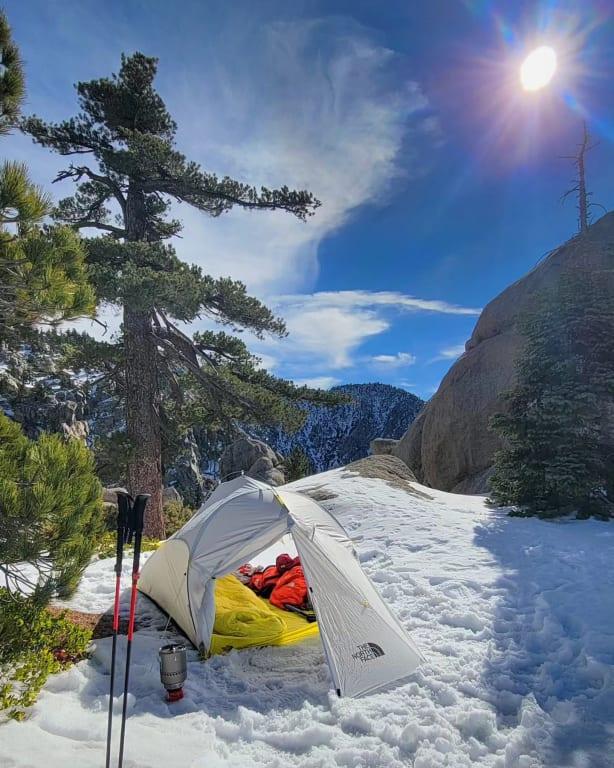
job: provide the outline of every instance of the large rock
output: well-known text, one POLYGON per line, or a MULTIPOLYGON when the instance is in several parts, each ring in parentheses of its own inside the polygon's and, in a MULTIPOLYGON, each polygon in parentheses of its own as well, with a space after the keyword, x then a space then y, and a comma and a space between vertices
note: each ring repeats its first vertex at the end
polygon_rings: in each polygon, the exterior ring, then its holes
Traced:
POLYGON ((220 459, 220 477, 222 481, 235 477, 243 472, 244 474, 272 485, 282 485, 285 481, 282 457, 263 441, 245 436, 236 440, 226 448, 220 459))
POLYGON ((206 483, 201 471, 201 455, 192 431, 190 429, 184 438, 182 447, 177 453, 172 464, 166 471, 164 479, 167 493, 172 493, 172 488, 184 503, 193 508, 197 508, 206 496, 206 483))
POLYGON ((163 488, 162 497, 163 504, 172 503, 178 503, 183 504, 183 499, 181 495, 177 489, 173 486, 163 488))
MULTIPOLYGON (((488 428, 491 415, 502 409, 501 394, 514 383, 515 363, 523 342, 517 328, 519 317, 534 306, 537 297, 544 290, 555 286, 562 272, 571 272, 577 280, 586 280, 598 273, 600 279, 610 281, 614 293, 614 213, 609 213, 593 225, 586 234, 574 238, 554 251, 529 273, 505 290, 486 306, 478 320, 465 352, 451 368, 436 393, 402 438, 393 452, 413 470, 420 481, 432 487, 459 492, 486 492, 494 455, 501 445, 499 438, 488 428)), ((605 429, 612 429, 612 422, 605 429)))

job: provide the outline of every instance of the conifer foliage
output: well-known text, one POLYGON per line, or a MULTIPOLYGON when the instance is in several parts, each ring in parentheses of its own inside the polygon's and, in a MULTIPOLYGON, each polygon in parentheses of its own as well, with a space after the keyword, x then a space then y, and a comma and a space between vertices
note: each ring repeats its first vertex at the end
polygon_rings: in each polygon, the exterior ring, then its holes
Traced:
POLYGON ((66 596, 75 589, 82 572, 93 554, 97 538, 104 526, 101 503, 101 487, 95 475, 92 455, 79 440, 64 441, 60 436, 44 434, 35 442, 24 436, 19 425, 0 413, 0 564, 1 587, 6 589, 5 596, 19 592, 30 595, 34 602, 43 604, 54 595, 66 596))
POLYGON ((491 480, 492 496, 497 503, 516 506, 521 513, 551 517, 573 512, 582 517, 593 515, 608 517, 614 515, 614 448, 603 427, 614 419, 614 299, 611 281, 599 275, 564 275, 556 288, 544 295, 535 309, 523 319, 521 329, 527 341, 517 365, 517 384, 505 397, 506 411, 493 417, 493 427, 505 441, 505 447, 496 455, 494 475, 491 480))
POLYGON ((284 460, 285 475, 287 482, 295 481, 313 474, 314 470, 310 460, 308 456, 302 448, 296 446, 284 460))
MULTIPOLYGON (((88 261, 99 300, 123 306, 123 330, 114 371, 125 403, 126 429, 131 449, 128 476, 130 490, 151 493, 146 534, 153 536, 165 535, 161 496, 162 474, 162 429, 170 408, 189 407, 196 411, 265 421, 283 417, 285 406, 294 400, 311 399, 327 402, 335 397, 290 385, 265 373, 240 339, 224 333, 204 332, 189 338, 178 326, 177 321, 189 322, 204 315, 234 330, 247 329, 257 336, 286 334, 284 324, 257 300, 247 295, 244 284, 227 279, 214 279, 180 260, 167 240, 181 231, 181 224, 167 215, 172 201, 184 201, 214 218, 234 208, 281 210, 306 220, 320 204, 309 191, 260 188, 206 172, 175 149, 176 126, 154 86, 158 60, 139 54, 123 57, 118 75, 76 85, 81 112, 75 117, 57 124, 44 123, 38 116, 27 119, 22 126, 38 143, 77 160, 57 177, 77 182, 76 195, 59 203, 58 217, 75 228, 95 228, 105 234, 88 242, 88 261), (176 407, 163 402, 163 391, 172 392, 176 407)), ((99 349, 109 363, 109 345, 99 349)), ((181 414, 174 413, 174 423, 181 422, 181 414)))
POLYGON ((20 109, 25 93, 25 81, 21 59, 19 51, 12 38, 10 26, 4 13, 0 10, 0 62, 2 69, 0 76, 0 134, 8 134, 18 118, 20 109))
MULTIPOLYGON (((45 227, 40 224, 51 209, 50 197, 31 182, 25 164, 5 160, 0 166, 0 341, 18 342, 34 323, 59 321, 92 313, 94 308, 94 294, 86 279, 83 252, 78 235, 66 226, 45 227)), ((0 55, 2 66, 0 77, 0 134, 7 134, 17 121, 24 94, 24 75, 18 51, 11 38, 10 28, 4 14, 0 11, 0 55)))

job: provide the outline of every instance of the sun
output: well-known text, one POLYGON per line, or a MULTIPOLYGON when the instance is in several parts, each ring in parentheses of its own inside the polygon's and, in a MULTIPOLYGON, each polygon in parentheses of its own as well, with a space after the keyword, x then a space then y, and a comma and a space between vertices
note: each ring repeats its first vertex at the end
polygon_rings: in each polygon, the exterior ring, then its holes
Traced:
POLYGON ((534 50, 526 57, 521 66, 520 71, 520 78, 523 88, 527 91, 536 91, 548 85, 556 72, 557 64, 557 56, 555 50, 549 46, 540 46, 534 50))

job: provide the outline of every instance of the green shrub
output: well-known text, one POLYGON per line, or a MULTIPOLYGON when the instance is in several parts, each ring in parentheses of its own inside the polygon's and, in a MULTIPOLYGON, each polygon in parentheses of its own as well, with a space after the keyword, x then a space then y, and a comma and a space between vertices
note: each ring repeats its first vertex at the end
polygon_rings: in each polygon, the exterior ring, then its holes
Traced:
POLYGON ((101 486, 95 475, 92 455, 84 444, 76 440, 66 440, 58 435, 43 434, 38 440, 32 441, 25 437, 19 425, 0 413, 0 517, 2 524, 0 539, 0 571, 13 591, 32 591, 33 598, 44 605, 53 595, 66 596, 74 590, 95 549, 97 538, 105 525, 101 511, 101 486), (29 564, 36 575, 26 580, 22 574, 22 563, 29 564))
POLYGON ((20 720, 25 716, 25 709, 34 703, 48 676, 61 670, 85 657, 91 635, 90 631, 74 625, 63 613, 57 617, 31 598, 13 595, 4 588, 0 588, 0 709, 6 716, 20 720))
MULTIPOLYGON (((99 536, 96 549, 100 559, 104 559, 116 556, 116 550, 117 532, 116 531, 106 531, 99 536)), ((143 537, 141 544, 141 551, 146 552, 156 550, 159 546, 159 540, 143 537)), ((124 550, 124 557, 128 557, 127 552, 130 552, 131 558, 133 550, 132 546, 127 546, 124 550)))
POLYGON ((292 482, 314 474, 313 465, 304 450, 297 446, 290 453, 284 460, 286 482, 292 482))
POLYGON ((184 525, 194 514, 194 510, 184 505, 179 501, 171 501, 164 504, 165 528, 167 537, 172 535, 184 525))

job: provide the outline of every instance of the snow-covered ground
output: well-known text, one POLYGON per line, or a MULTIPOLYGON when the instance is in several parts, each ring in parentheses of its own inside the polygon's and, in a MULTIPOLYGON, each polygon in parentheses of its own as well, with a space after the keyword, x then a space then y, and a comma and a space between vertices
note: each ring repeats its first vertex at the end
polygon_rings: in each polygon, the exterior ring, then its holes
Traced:
MULTIPOLYGON (((139 597, 144 628, 135 637, 124 766, 128 768, 241 768, 302 766, 306 768, 427 768, 475 766, 506 768, 604 768, 614 766, 614 526, 606 523, 568 521, 553 523, 507 517, 502 511, 488 509, 480 498, 452 495, 423 488, 429 500, 338 470, 294 483, 294 488, 317 487, 338 495, 322 504, 334 512, 356 541, 363 566, 428 660, 404 685, 358 700, 338 699, 332 691, 319 639, 291 647, 239 651, 201 663, 191 654, 185 700, 170 706, 164 703, 156 657, 166 619, 143 597, 139 597)), ((50 679, 27 721, 0 726, 0 765, 4 768, 100 767, 104 762, 110 640, 97 641, 92 659, 50 679)), ((113 585, 112 560, 92 564, 70 606, 97 612, 110 607, 113 585)))

